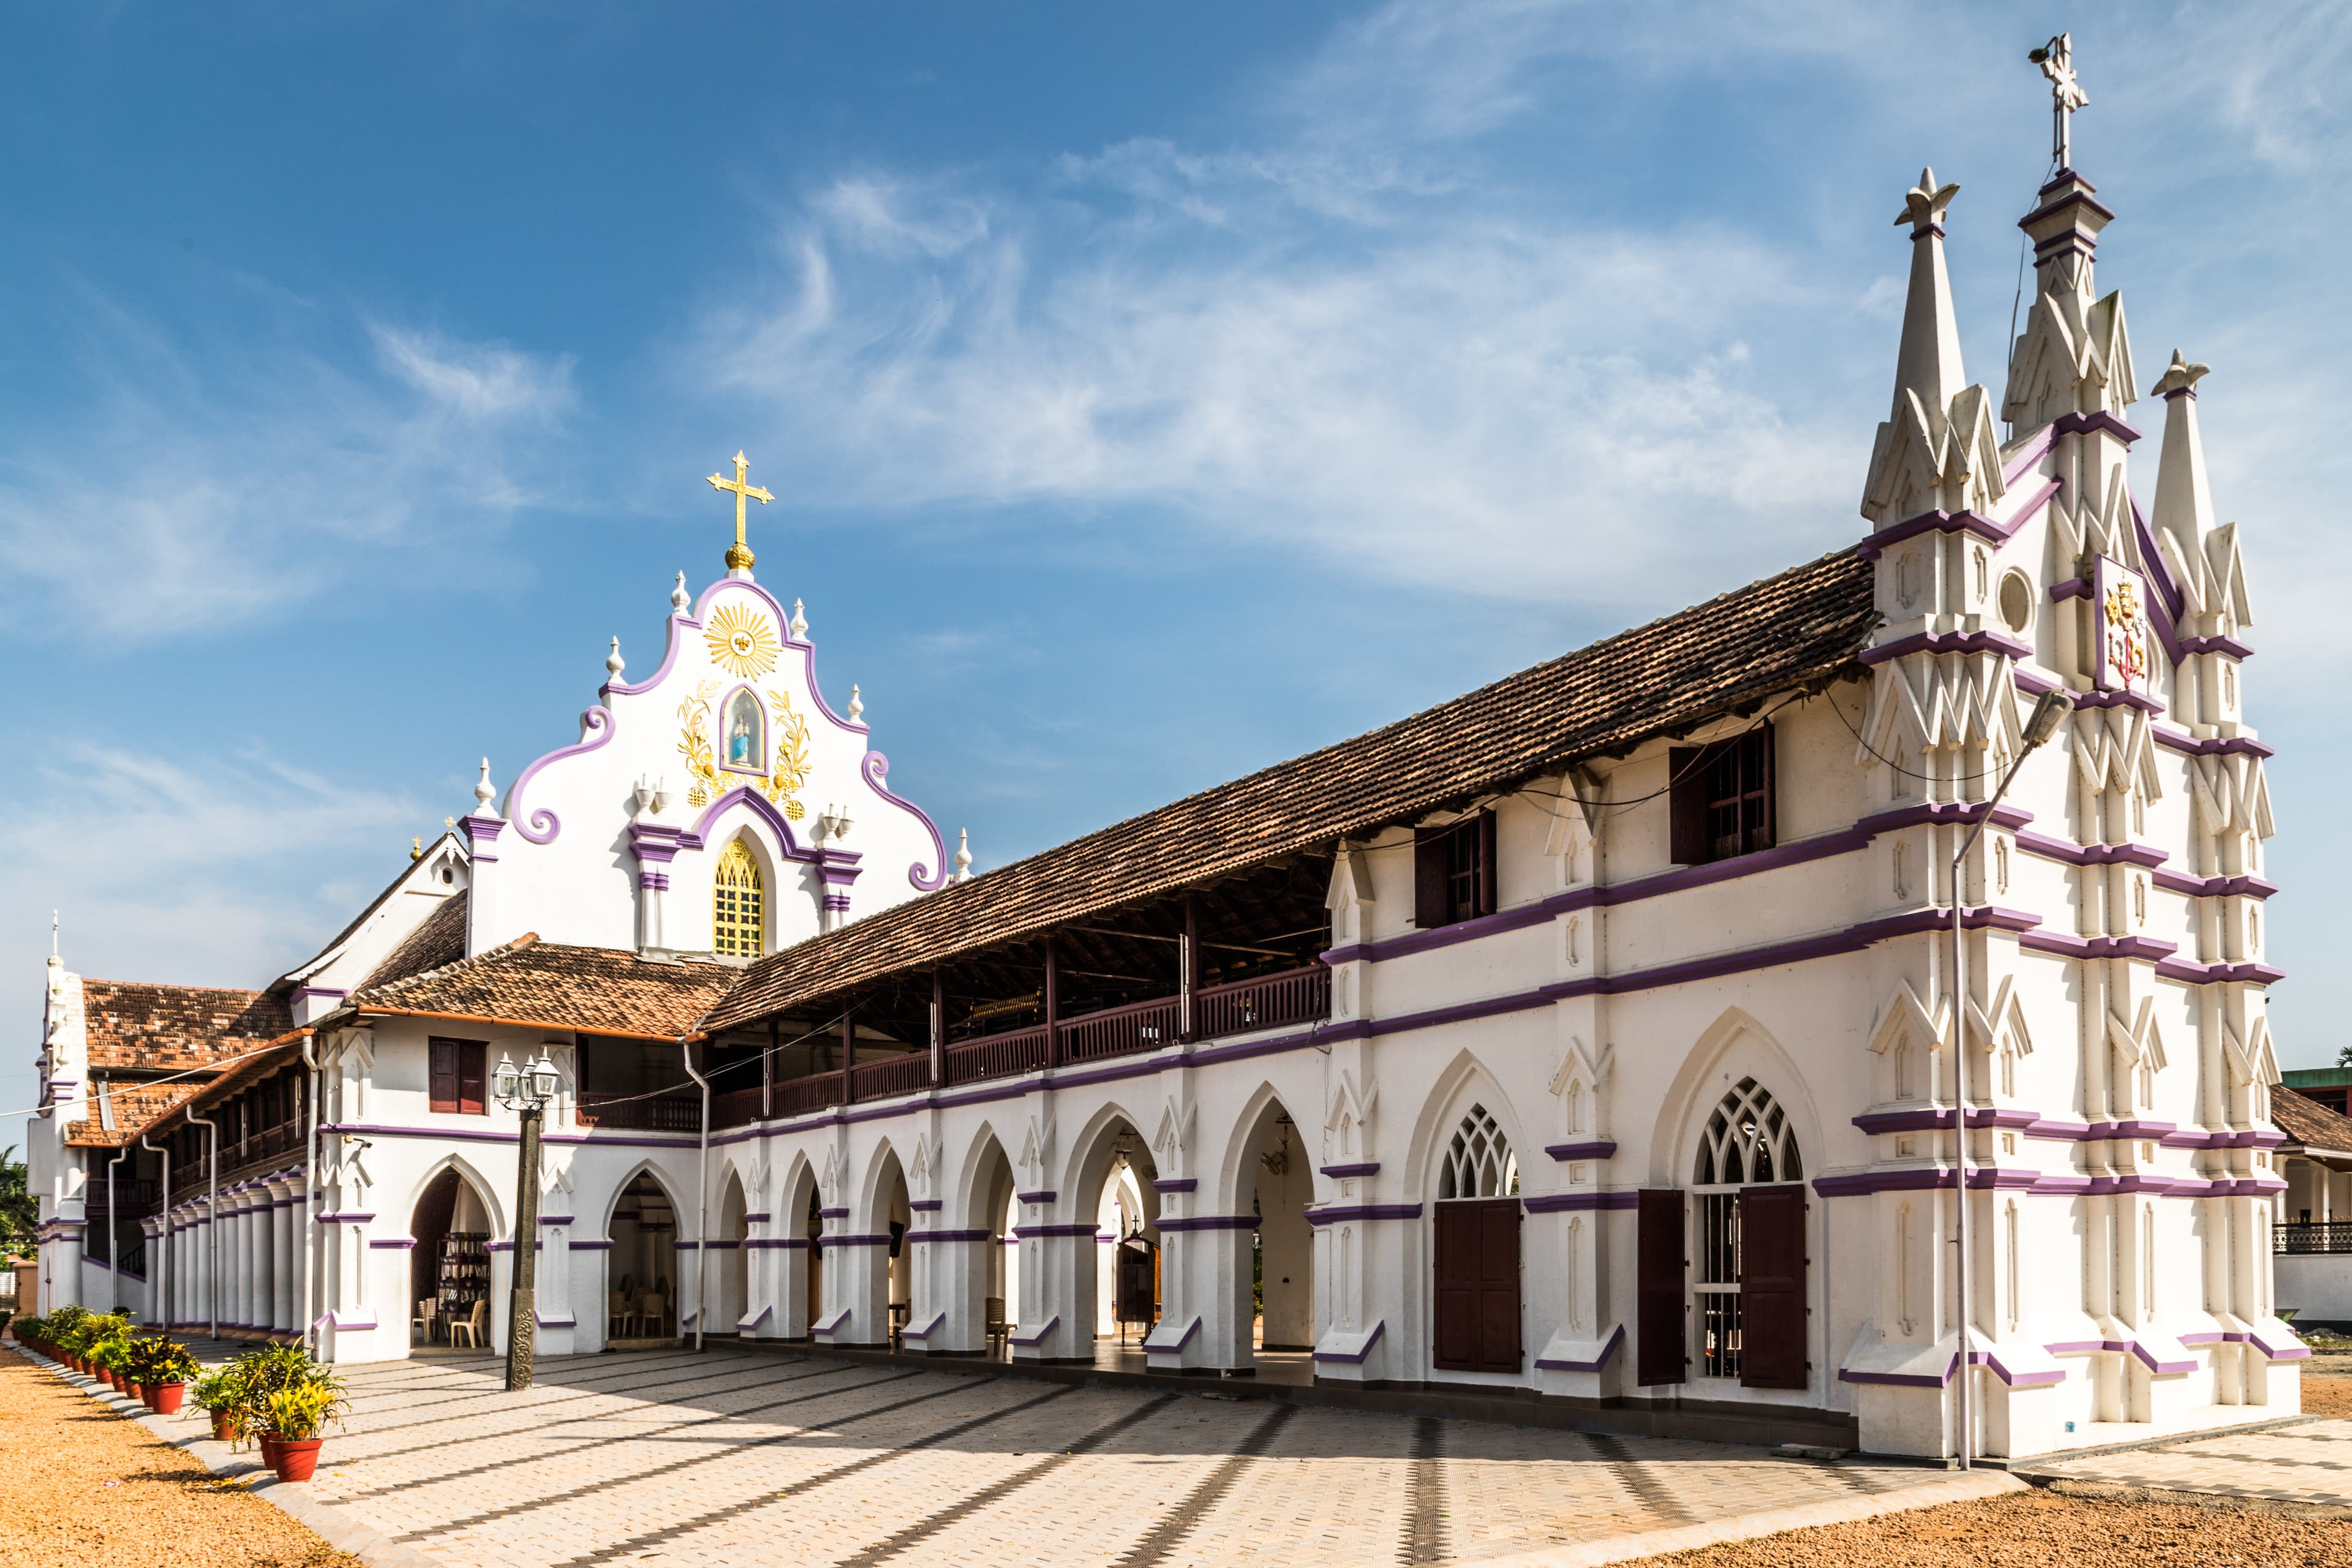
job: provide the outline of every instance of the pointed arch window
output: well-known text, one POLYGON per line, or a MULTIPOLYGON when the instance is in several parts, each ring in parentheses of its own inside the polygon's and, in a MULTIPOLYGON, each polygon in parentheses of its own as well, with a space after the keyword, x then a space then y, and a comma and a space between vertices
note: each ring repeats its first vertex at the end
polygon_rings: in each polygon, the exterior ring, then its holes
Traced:
POLYGON ((716 868, 713 895, 713 952, 726 955, 756 958, 763 952, 765 894, 758 864, 740 838, 736 838, 721 855, 716 868))
POLYGON ((1470 1199, 1517 1196, 1519 1191, 1519 1175, 1516 1157, 1495 1118, 1481 1105, 1473 1105, 1454 1135, 1440 1175, 1439 1200, 1470 1199))

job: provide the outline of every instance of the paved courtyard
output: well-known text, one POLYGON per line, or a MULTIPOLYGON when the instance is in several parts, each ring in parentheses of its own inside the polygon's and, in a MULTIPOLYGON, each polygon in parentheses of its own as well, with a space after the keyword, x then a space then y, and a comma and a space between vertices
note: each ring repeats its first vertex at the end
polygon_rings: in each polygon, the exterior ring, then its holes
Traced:
POLYGON ((597 1357, 547 1363, 528 1395, 506 1395, 494 1358, 440 1358, 353 1370, 354 1415, 329 1445, 314 1495, 415 1551, 453 1564, 933 1563, 1179 1565, 1433 1563, 1475 1560, 1780 1509, 1938 1486, 1943 1472, 1911 1467, 1779 1459, 1759 1450, 1027 1381, 733 1351, 597 1357))

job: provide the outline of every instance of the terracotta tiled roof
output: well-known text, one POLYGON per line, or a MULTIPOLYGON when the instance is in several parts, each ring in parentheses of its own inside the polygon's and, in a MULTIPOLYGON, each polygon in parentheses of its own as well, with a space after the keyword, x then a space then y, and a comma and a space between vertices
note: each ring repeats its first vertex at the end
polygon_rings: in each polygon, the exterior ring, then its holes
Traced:
POLYGON ((2271 1120, 2296 1146, 2352 1153, 2352 1120, 2284 1086, 2277 1086, 2271 1095, 2271 1120))
POLYGON ((134 1141, 142 1131, 206 1088, 206 1080, 182 1080, 174 1082, 148 1084, 115 1083, 107 1086, 116 1128, 107 1131, 93 1102, 91 1119, 68 1124, 65 1141, 70 1146, 107 1148, 134 1141))
POLYGON ((1385 825, 1407 821, 1453 802, 1747 707, 1773 693, 1862 670, 1854 657, 1874 621, 1872 566, 1849 549, 1552 660, 1388 726, 1181 800, 985 875, 864 919, 760 961, 703 1023, 709 1030, 732 1026, 905 968, 1018 937, 1385 825))
POLYGON ((252 1049, 294 1027, 285 998, 246 990, 83 980, 89 1066, 95 1076, 105 1077, 110 1069, 173 1071, 209 1065, 252 1049))
POLYGON ((444 899, 405 939, 391 952, 355 990, 366 990, 420 974, 457 962, 464 958, 467 920, 467 894, 463 892, 444 899))
POLYGON ((712 963, 649 961, 629 952, 545 943, 530 933, 511 943, 409 977, 363 988, 347 1000, 361 1011, 549 1026, 605 1034, 671 1038, 691 1031, 697 1022, 740 976, 741 970, 712 963))

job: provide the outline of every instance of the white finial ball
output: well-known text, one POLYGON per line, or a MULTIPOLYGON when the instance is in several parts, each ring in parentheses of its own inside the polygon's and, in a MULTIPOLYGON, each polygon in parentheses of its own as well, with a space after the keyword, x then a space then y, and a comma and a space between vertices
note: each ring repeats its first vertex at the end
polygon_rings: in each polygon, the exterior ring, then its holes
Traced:
POLYGON ((865 710, 860 688, 854 682, 851 696, 847 710, 847 715, 851 721, 855 722, 859 721, 865 710))
POLYGON ((670 602, 675 612, 683 614, 690 605, 690 595, 686 585, 686 575, 682 570, 677 574, 676 582, 670 595, 670 602))
POLYGON ((804 616, 803 601, 796 598, 793 608, 793 613, 790 626, 791 633, 796 638, 805 637, 808 624, 804 616))
POLYGON ((473 793, 477 800, 484 809, 488 809, 496 794, 490 776, 488 761, 484 756, 480 763, 480 773, 473 793))
POLYGON ((625 664, 619 651, 617 635, 611 638, 611 650, 605 664, 611 679, 615 682, 619 680, 625 668, 625 664))

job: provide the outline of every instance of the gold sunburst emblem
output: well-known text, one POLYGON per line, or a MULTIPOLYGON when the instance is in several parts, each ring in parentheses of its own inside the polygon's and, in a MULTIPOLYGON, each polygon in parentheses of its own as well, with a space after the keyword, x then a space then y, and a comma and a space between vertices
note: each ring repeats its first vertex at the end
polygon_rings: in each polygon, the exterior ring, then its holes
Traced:
POLYGON ((776 664, 780 645, 771 624, 755 611, 739 605, 729 605, 715 611, 706 630, 706 639, 713 660, 740 679, 750 679, 766 674, 776 664))

